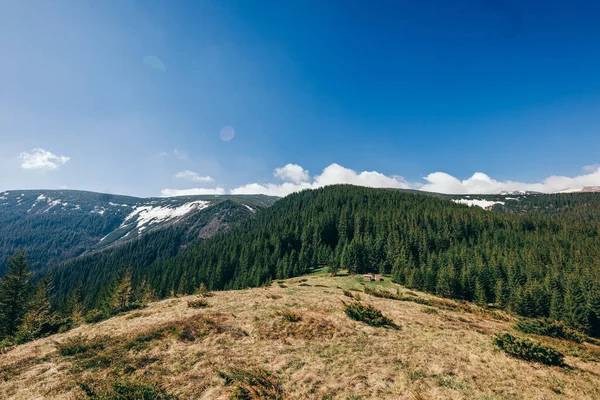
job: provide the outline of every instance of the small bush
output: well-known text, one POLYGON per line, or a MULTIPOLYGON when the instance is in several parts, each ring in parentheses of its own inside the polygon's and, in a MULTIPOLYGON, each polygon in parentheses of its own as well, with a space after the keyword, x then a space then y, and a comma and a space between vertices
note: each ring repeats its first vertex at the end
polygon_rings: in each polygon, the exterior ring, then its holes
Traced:
POLYGON ((195 294, 202 297, 212 297, 214 294, 208 290, 204 283, 201 283, 199 287, 196 291, 195 294))
POLYGON ((283 319, 289 322, 298 322, 302 320, 302 317, 300 313, 294 311, 286 310, 279 313, 277 314, 283 317, 283 319))
POLYGON ((100 338, 90 339, 81 335, 77 335, 69 338, 60 343, 56 343, 56 346, 61 356, 74 356, 89 352, 102 350, 108 340, 108 337, 100 338))
POLYGON ((423 307, 422 312, 426 313, 427 314, 439 314, 439 311, 437 309, 428 307, 423 307))
POLYGON ((525 333, 534 334, 556 338, 561 338, 578 343, 582 343, 587 339, 586 335, 576 330, 569 328, 562 322, 546 318, 540 319, 534 319, 520 318, 513 327, 515 329, 525 333))
POLYGON ((128 380, 120 380, 112 383, 109 389, 97 389, 93 384, 81 383, 79 386, 89 398, 97 400, 113 399, 117 400, 176 400, 177 397, 168 393, 156 383, 149 383, 135 382, 128 380))
POLYGON ((375 297, 391 299, 399 300, 403 300, 402 299, 401 295, 392 293, 384 290, 373 289, 365 286, 364 291, 365 293, 375 297))
POLYGON ((564 358, 563 354, 551 347, 526 339, 519 339, 507 333, 503 335, 496 335, 493 340, 494 344, 507 353, 512 356, 518 358, 528 361, 538 362, 547 365, 564 365, 564 358))
POLYGON ((303 282, 298 285, 299 286, 310 287, 311 285, 303 282))
POLYGON ((196 298, 187 302, 189 308, 193 308, 197 309, 209 307, 209 305, 207 301, 200 297, 196 298))
POLYGON ((277 300, 275 299, 280 299, 282 296, 275 294, 267 294, 266 297, 270 299, 277 300))
POLYGON ((268 399, 271 400, 282 400, 286 397, 277 379, 268 372, 262 369, 252 370, 233 369, 228 372, 218 372, 219 376, 225 380, 225 386, 233 386, 233 392, 230 399, 258 400, 268 399))
POLYGON ((86 314, 84 319, 86 323, 95 323, 100 322, 107 319, 111 317, 111 315, 109 312, 102 310, 93 309, 86 314))
POLYGON ((357 301, 346 305, 345 306, 345 312, 350 318, 367 324, 376 327, 390 327, 397 328, 397 326, 390 318, 386 317, 376 308, 370 305, 364 305, 357 301))
POLYGON ((348 290, 342 289, 343 294, 348 297, 353 298, 354 298, 354 297, 353 293, 348 290))
POLYGON ((282 288, 287 288, 288 286, 284 284, 279 284, 279 287, 282 288))

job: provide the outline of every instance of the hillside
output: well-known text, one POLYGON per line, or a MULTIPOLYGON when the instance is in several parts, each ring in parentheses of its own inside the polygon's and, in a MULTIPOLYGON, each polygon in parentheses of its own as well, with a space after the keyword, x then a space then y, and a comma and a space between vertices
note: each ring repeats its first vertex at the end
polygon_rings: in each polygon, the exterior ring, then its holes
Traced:
POLYGON ((408 290, 389 281, 363 283, 358 276, 331 277, 319 273, 275 283, 271 287, 219 292, 203 299, 208 305, 204 308, 189 307, 199 302, 197 296, 168 299, 96 324, 89 325, 13 348, 0 355, 0 399, 54 399, 121 398, 170 399, 215 399, 219 398, 276 399, 590 399, 600 398, 600 346, 526 334, 513 329, 514 317, 508 314, 408 290), (565 354, 565 366, 549 366, 508 356, 493 344, 494 335, 506 332, 552 346, 565 354), (360 303, 374 305, 396 324, 394 328, 373 327, 351 319, 344 312, 344 305, 354 302, 340 288, 360 297, 360 303), (381 298, 364 293, 366 287, 400 294, 405 301, 381 298))
MULTIPOLYGON (((228 201, 241 205, 246 209, 245 215, 240 214, 240 220, 253 215, 260 209, 271 205, 277 198, 265 196, 186 196, 170 198, 143 198, 70 190, 24 190, 0 192, 0 276, 3 272, 8 258, 20 248, 26 248, 30 259, 38 269, 51 266, 91 251, 100 249, 134 239, 159 229, 177 224, 209 210, 214 206, 228 201)), ((190 236, 197 234, 207 237, 217 232, 219 229, 200 231, 203 227, 187 223, 190 236)))
MULTIPOLYGON (((211 289, 239 289, 304 274, 321 264, 348 269, 354 273, 375 272, 391 274, 395 282, 442 296, 498 306, 529 317, 551 317, 596 336, 600 335, 600 272, 596 267, 600 262, 600 222, 597 209, 599 201, 596 194, 565 194, 535 199, 539 203, 547 202, 536 209, 548 211, 514 215, 461 205, 440 196, 340 185, 290 195, 224 234, 218 234, 210 240, 192 244, 175 256, 158 257, 151 264, 135 263, 131 266, 134 285, 147 280, 160 299, 173 293, 192 294, 202 282, 211 289)), ((81 281, 94 306, 100 307, 121 266, 109 257, 90 268, 84 263, 61 266, 53 270, 59 297, 63 297, 81 281)))

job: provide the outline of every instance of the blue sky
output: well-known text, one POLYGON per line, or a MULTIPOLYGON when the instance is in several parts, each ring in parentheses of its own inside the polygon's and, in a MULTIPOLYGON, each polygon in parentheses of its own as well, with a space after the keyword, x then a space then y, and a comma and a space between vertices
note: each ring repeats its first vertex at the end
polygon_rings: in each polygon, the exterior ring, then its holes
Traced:
POLYGON ((285 194, 298 189, 338 183, 470 193, 523 189, 554 191, 582 185, 600 185, 600 23, 600 6, 597 2, 521 1, 283 1, 26 1, 0 1, 0 141, 0 189, 64 187, 145 196, 188 193, 217 192, 285 194))

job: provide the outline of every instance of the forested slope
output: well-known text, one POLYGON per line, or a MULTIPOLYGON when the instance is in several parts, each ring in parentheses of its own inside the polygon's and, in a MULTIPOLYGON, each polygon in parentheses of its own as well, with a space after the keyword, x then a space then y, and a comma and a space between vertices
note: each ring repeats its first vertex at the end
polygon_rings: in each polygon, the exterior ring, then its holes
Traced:
MULTIPOLYGON (((550 316, 596 335, 600 334, 600 242, 600 226, 596 217, 591 217, 582 210, 600 205, 597 197, 588 197, 569 210, 566 217, 559 214, 509 215, 457 204, 435 196, 341 185, 289 195, 231 231, 190 247, 175 257, 158 259, 151 265, 132 265, 134 281, 147 279, 161 298, 175 292, 192 293, 202 282, 212 289, 226 289, 260 285, 273 279, 301 275, 318 264, 347 268, 354 273, 373 272, 390 273, 396 282, 449 297, 476 301, 481 304, 491 303, 527 316, 550 316)), ((68 268, 59 278, 73 283, 82 280, 90 293, 99 293, 103 282, 96 275, 110 276, 110 270, 98 269, 95 276, 86 268, 68 268)), ((579 194, 562 197, 567 200, 579 194)))
POLYGON ((252 215, 261 208, 271 205, 277 198, 259 195, 239 196, 184 196, 169 198, 141 198, 73 190, 25 190, 0 192, 0 277, 4 271, 9 258, 22 248, 27 250, 28 258, 35 269, 41 270, 89 252, 129 241, 145 235, 157 229, 173 225, 208 211, 214 206, 226 201, 230 201, 245 206, 248 216, 252 215))

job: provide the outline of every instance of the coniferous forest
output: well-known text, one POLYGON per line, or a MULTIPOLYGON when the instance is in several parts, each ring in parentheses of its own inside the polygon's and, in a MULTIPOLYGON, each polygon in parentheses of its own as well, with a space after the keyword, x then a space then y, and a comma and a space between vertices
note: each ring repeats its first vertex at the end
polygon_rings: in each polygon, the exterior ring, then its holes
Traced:
POLYGON ((526 209, 515 207, 499 212, 456 204, 443 197, 392 190, 339 185, 292 194, 228 231, 207 240, 188 243, 183 251, 173 251, 181 244, 176 233, 165 230, 107 253, 80 258, 52 269, 50 277, 54 303, 64 308, 73 298, 73 292, 86 310, 114 310, 115 288, 125 285, 130 288, 132 299, 153 296, 161 298, 176 294, 191 294, 204 284, 211 290, 234 289, 263 285, 273 280, 301 275, 325 263, 333 273, 345 268, 351 273, 377 272, 390 275, 395 282, 445 297, 472 301, 484 306, 503 308, 524 316, 553 318, 595 336, 600 336, 600 196, 593 194, 538 195, 528 201, 526 209))
MULTIPOLYGON (((174 257, 161 257, 149 265, 136 264, 131 267, 135 282, 147 281, 160 298, 175 293, 191 293, 202 283, 213 289, 235 289, 261 285, 271 280, 301 275, 321 264, 347 269, 352 273, 376 272, 388 274, 398 283, 446 297, 497 305, 525 316, 545 316, 560 320, 594 335, 600 335, 600 196, 593 194, 539 195, 531 203, 532 214, 511 215, 458 205, 437 197, 391 190, 366 188, 343 185, 292 194, 231 231, 190 247, 174 257)), ((74 268, 67 265, 55 271, 55 277, 65 295, 78 282, 82 281, 93 304, 101 299, 103 280, 119 268, 114 259, 112 263, 96 264, 94 274, 81 263, 74 268)), ((159 244, 149 242, 145 247, 147 253, 159 244)))

